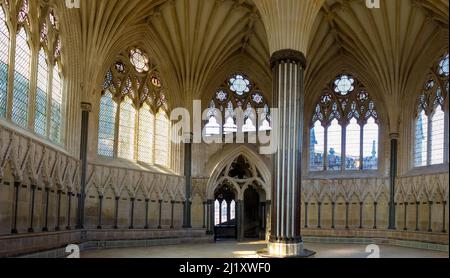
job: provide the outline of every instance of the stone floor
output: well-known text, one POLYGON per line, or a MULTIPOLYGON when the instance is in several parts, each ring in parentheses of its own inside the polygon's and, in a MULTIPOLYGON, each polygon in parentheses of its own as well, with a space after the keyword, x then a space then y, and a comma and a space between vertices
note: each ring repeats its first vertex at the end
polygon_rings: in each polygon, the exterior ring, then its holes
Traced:
MULTIPOLYGON (((202 244, 188 244, 165 246, 161 246, 138 248, 109 249, 105 250, 94 250, 86 251, 81 253, 81 258, 257 258, 256 252, 266 247, 265 242, 261 241, 238 242, 232 241, 202 244)), ((369 254, 365 252, 366 246, 355 244, 328 244, 306 243, 305 248, 316 251, 315 258, 366 258, 369 254)), ((442 252, 409 248, 390 246, 380 246, 380 258, 449 258, 449 252, 442 252)))

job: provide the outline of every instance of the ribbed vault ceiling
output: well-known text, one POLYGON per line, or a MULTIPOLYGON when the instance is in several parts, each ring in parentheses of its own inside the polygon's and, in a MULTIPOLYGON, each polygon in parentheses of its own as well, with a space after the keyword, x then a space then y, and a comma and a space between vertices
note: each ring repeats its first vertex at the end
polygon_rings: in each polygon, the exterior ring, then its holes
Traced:
POLYGON ((79 74, 89 93, 95 92, 107 69, 119 53, 131 45, 141 46, 159 66, 172 105, 190 106, 192 99, 203 98, 212 80, 223 80, 226 76, 217 78, 217 74, 247 68, 248 73, 263 79, 262 83, 267 83, 271 74, 269 66, 270 54, 278 49, 288 47, 305 52, 308 60, 306 79, 307 97, 309 101, 316 99, 325 84, 336 74, 346 69, 357 75, 389 114, 391 125, 395 126, 398 119, 396 106, 416 88, 418 80, 423 79, 431 63, 443 49, 447 48, 449 0, 381 0, 381 9, 368 9, 363 0, 155 0, 81 0, 81 9, 61 9, 67 39, 81 51, 69 51, 70 60, 77 62, 82 69, 79 74))

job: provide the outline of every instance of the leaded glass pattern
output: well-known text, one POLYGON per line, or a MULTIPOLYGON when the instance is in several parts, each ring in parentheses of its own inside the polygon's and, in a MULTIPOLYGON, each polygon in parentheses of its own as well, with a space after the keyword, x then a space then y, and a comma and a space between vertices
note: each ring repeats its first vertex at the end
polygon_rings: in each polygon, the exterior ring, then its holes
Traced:
POLYGON ((138 150, 138 161, 140 161, 149 164, 153 164, 153 151, 154 129, 155 121, 154 116, 151 111, 149 105, 145 104, 140 110, 139 115, 139 119, 138 150))
POLYGON ((38 67, 37 86, 35 108, 35 132, 42 136, 47 136, 47 95, 49 75, 48 68, 47 60, 47 56, 45 50, 41 47, 38 58, 38 67))
POLYGON ((425 80, 422 91, 419 95, 416 107, 414 150, 414 167, 421 167, 446 163, 445 162, 449 158, 445 156, 446 140, 446 135, 449 131, 445 123, 445 118, 448 111, 448 102, 446 106, 448 94, 448 75, 448 53, 446 53, 436 62, 434 67, 429 72, 425 80))
POLYGON ((238 131, 235 109, 241 108, 244 116, 242 128, 242 132, 268 131, 271 130, 271 121, 270 110, 263 93, 256 84, 251 81, 245 74, 239 73, 230 76, 216 91, 209 105, 208 117, 205 122, 205 134, 208 136, 233 133, 238 131), (220 117, 217 113, 221 113, 220 117))
POLYGON ((9 65, 9 55, 10 35, 9 30, 6 24, 6 18, 2 7, 0 4, 0 117, 6 117, 7 103, 8 74, 9 70, 8 71, 9 65))
POLYGON ((61 129, 61 125, 62 103, 62 88, 61 77, 58 68, 57 63, 53 68, 53 74, 52 89, 51 102, 50 133, 50 140, 56 143, 60 143, 61 129))
POLYGON ((156 115, 155 134, 155 164, 167 167, 169 162, 169 139, 170 141, 169 132, 170 126, 169 121, 165 112, 161 111, 156 115))
POLYGON ((118 149, 118 156, 123 159, 134 160, 135 140, 135 129, 136 111, 130 98, 126 97, 120 106, 120 110, 119 115, 120 115, 119 126, 118 149))
POLYGON ((16 37, 15 61, 14 78, 13 103, 12 106, 12 121, 17 124, 25 128, 27 127, 28 121, 28 109, 30 82, 30 62, 31 54, 25 29, 22 27, 16 37))
POLYGON ((374 102, 365 88, 354 76, 345 73, 338 76, 326 86, 316 106, 312 116, 312 122, 310 132, 310 171, 343 171, 378 170, 379 126, 378 114, 374 102), (325 143, 321 137, 326 138, 325 143))
POLYGON ((111 92, 108 91, 101 97, 100 104, 98 139, 98 154, 107 157, 113 157, 114 155, 115 129, 115 127, 117 108, 117 103, 113 100, 113 96, 111 92))

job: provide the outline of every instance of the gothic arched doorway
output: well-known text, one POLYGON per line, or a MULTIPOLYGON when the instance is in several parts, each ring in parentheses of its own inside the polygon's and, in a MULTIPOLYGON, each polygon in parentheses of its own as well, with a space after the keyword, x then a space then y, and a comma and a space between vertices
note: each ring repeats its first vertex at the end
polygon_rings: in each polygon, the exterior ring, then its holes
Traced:
POLYGON ((261 175, 261 170, 256 165, 257 162, 250 160, 245 155, 237 155, 235 158, 219 168, 221 173, 216 176, 214 195, 209 197, 208 206, 208 232, 214 235, 215 239, 230 238, 236 238, 239 240, 259 238, 264 239, 266 234, 267 215, 271 212, 267 210, 268 202, 266 192, 266 178, 261 175))
POLYGON ((215 194, 214 209, 214 233, 215 239, 232 238, 237 239, 236 207, 236 194, 232 188, 228 185, 224 184, 216 190, 215 194))

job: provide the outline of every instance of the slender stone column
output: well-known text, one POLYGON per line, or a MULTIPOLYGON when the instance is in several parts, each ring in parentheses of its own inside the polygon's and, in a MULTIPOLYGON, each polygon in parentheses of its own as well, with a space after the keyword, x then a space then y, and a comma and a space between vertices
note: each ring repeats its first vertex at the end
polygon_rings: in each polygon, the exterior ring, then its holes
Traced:
POLYGON ((364 203, 362 202, 360 202, 360 218, 359 216, 360 220, 359 218, 360 222, 359 229, 362 229, 363 227, 363 207, 364 203))
POLYGON ((345 204, 345 229, 349 229, 349 208, 350 204, 351 203, 347 202, 345 204))
POLYGON ((81 130, 80 150, 81 170, 81 177, 80 186, 81 184, 80 193, 80 198, 78 199, 77 224, 77 229, 84 229, 85 213, 85 193, 87 174, 87 166, 88 168, 87 161, 88 138, 89 126, 89 115, 92 109, 91 104, 87 103, 82 103, 81 106, 82 111, 81 130))
POLYGON ((331 205, 332 212, 331 210, 332 216, 332 222, 331 229, 334 229, 335 227, 335 202, 332 202, 332 207, 331 205))
POLYGON ((203 202, 203 229, 206 229, 207 219, 207 202, 203 202))
POLYGON ((104 199, 103 195, 100 195, 99 198, 99 207, 98 224, 97 229, 102 229, 102 215, 103 201, 103 197, 104 199))
POLYGON ((237 239, 239 240, 243 240, 245 236, 244 231, 244 201, 240 200, 236 203, 237 219, 237 239))
POLYGON ((420 201, 416 201, 416 222, 415 220, 416 224, 416 231, 419 231, 420 229, 419 224, 420 226, 419 221, 419 211, 420 201))
POLYGON ((275 256, 300 256, 304 254, 301 232, 301 175, 304 111, 304 88, 303 77, 306 66, 306 60, 303 53, 289 49, 274 52, 271 58, 271 64, 273 80, 273 104, 278 110, 273 120, 274 128, 277 150, 273 157, 273 184, 272 189, 273 193, 272 212, 272 225, 270 241, 268 246, 269 254, 275 256))
POLYGON ((304 214, 305 220, 304 228, 308 228, 308 202, 305 202, 304 214))
POLYGON ((378 203, 376 202, 374 202, 374 224, 373 229, 377 229, 377 209, 378 203))
POLYGON ((162 206, 163 200, 159 200, 159 212, 158 227, 156 228, 161 229, 162 229, 162 206))
POLYGON ((318 224, 317 226, 320 230, 321 228, 321 209, 322 203, 320 202, 318 202, 318 224))
POLYGON ((185 148, 184 157, 184 162, 185 184, 185 194, 186 202, 184 203, 183 222, 183 228, 192 228, 191 221, 191 205, 190 198, 191 200, 192 182, 192 134, 186 134, 185 139, 184 150, 185 148))
POLYGON ((148 217, 149 205, 150 199, 145 199, 145 225, 144 229, 149 229, 148 217))
POLYGON ((171 201, 171 222, 170 229, 174 229, 174 209, 175 201, 171 201))
POLYGON ((73 193, 72 192, 68 192, 68 204, 67 219, 67 223, 66 230, 71 230, 71 211, 72 195, 73 193))
POLYGON ((13 234, 17 234, 18 232, 17 227, 18 209, 19 197, 21 182, 14 182, 14 187, 15 191, 14 198, 14 211, 13 216, 14 214, 13 222, 13 226, 11 230, 12 235, 13 234))
MULTIPOLYGON (((408 226, 407 223, 407 212, 408 202, 406 201, 405 200, 403 204, 404 206, 404 229, 402 230, 407 231, 408 228, 406 227, 408 226)), ((416 206, 416 212, 419 212, 417 210, 417 204, 416 206)), ((417 229, 417 224, 416 226, 416 231, 417 229)), ((417 213, 416 214, 417 217, 417 213)))
POLYGON ((55 231, 60 231, 60 224, 61 208, 61 196, 62 192, 63 191, 59 190, 57 192, 57 215, 55 231))
POLYGON ((134 212, 135 202, 135 198, 130 198, 130 203, 131 201, 130 206, 130 224, 129 229, 134 229, 134 212))
POLYGON ((115 199, 115 216, 114 225, 114 229, 118 229, 118 222, 119 206, 120 196, 116 196, 115 199))
POLYGON ((214 233, 214 200, 207 200, 207 232, 205 232, 209 235, 213 235, 214 233))
POLYGON ((34 216, 35 200, 35 193, 37 186, 35 185, 31 185, 31 200, 30 217, 30 225, 28 231, 28 232, 33 233, 34 231, 33 224, 34 220, 34 216))
POLYGON ((432 232, 433 231, 432 228, 432 211, 433 201, 429 201, 428 204, 429 209, 428 212, 428 232, 432 232))
POLYGON ((397 175, 397 169, 398 147, 398 142, 399 134, 395 133, 391 133, 393 134, 390 134, 391 142, 390 166, 390 188, 389 211, 389 225, 388 229, 396 230, 395 219, 395 187, 397 175))
POLYGON ((43 232, 47 232, 48 230, 48 222, 49 204, 49 198, 50 190, 49 188, 45 188, 46 197, 45 210, 44 223, 44 227, 42 229, 43 232))
POLYGON ((443 226, 442 233, 446 233, 447 232, 446 227, 446 208, 447 202, 445 201, 442 202, 443 210, 443 226))

